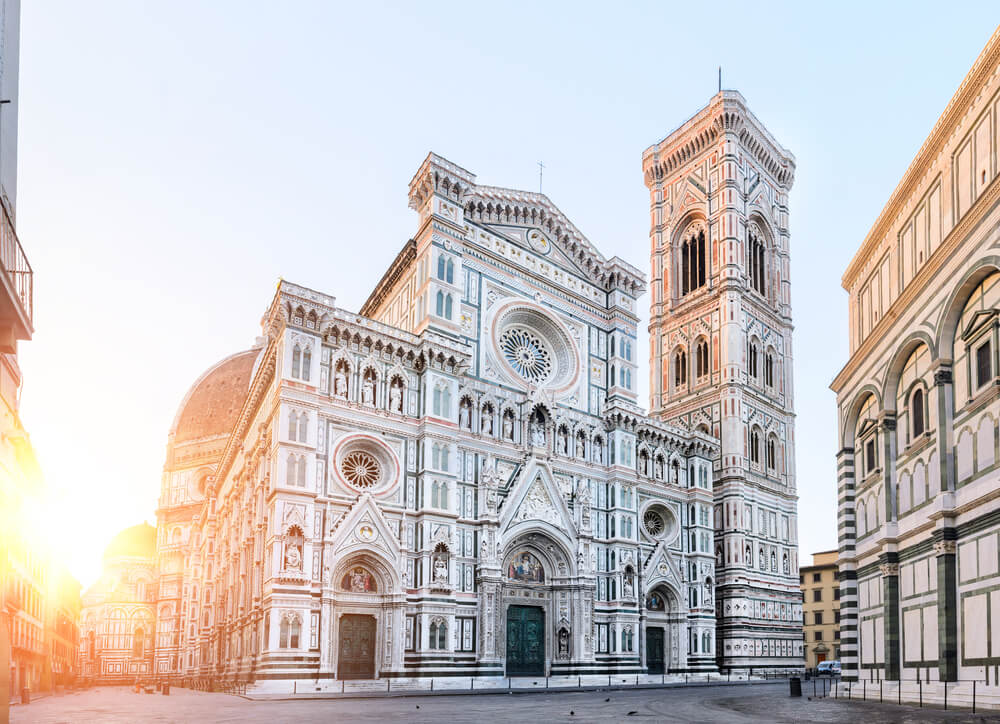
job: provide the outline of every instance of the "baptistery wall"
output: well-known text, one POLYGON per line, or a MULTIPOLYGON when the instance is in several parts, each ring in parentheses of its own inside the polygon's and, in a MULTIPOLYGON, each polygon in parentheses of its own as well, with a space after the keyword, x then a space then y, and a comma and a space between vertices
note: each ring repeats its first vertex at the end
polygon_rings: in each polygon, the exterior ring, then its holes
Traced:
POLYGON ((167 484, 182 470, 205 470, 200 500, 180 498, 161 507, 161 525, 186 517, 183 577, 163 579, 180 586, 170 609, 183 611, 174 674, 249 679, 278 690, 325 679, 372 679, 418 676, 707 671, 716 669, 712 460, 718 451, 715 437, 648 419, 636 403, 637 301, 645 286, 642 273, 618 258, 607 259, 541 194, 477 185, 473 174, 431 153, 410 184, 410 203, 419 216, 418 228, 358 313, 338 308, 332 296, 282 281, 264 316, 262 334, 224 444, 181 461, 177 442, 170 442, 167 484))

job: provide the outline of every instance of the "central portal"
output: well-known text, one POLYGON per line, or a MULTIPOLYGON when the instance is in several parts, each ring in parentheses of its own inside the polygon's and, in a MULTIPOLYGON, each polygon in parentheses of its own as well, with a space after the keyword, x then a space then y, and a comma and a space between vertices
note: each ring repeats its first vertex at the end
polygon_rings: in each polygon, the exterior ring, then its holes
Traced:
POLYGON ((376 623, 374 617, 367 615, 345 614, 340 619, 338 666, 338 679, 375 679, 375 651, 376 623))
POLYGON ((545 645, 544 640, 544 610, 538 607, 528 606, 510 606, 508 610, 507 625, 506 671, 508 676, 544 676, 545 645))

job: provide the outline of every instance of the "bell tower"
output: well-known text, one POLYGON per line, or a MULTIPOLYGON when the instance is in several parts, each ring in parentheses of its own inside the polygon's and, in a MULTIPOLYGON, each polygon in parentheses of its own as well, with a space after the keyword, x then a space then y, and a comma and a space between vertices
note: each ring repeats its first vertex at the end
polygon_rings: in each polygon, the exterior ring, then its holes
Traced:
POLYGON ((714 464, 714 549, 716 561, 717 662, 721 668, 789 668, 802 666, 801 602, 798 575, 796 493, 794 466, 792 343, 789 270, 788 194, 793 183, 795 160, 752 114, 739 92, 724 90, 674 132, 642 153, 644 180, 650 194, 651 229, 650 414, 658 419, 719 437, 722 446, 714 464))

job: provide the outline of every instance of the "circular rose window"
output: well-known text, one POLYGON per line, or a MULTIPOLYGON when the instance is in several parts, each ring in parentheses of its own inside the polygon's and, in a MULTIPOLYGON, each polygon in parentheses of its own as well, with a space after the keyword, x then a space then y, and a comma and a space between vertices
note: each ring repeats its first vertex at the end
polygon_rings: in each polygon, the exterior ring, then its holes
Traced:
POLYGON ((646 535, 653 539, 663 539, 672 540, 676 535, 679 529, 675 514, 667 507, 661 504, 655 503, 647 507, 642 517, 643 529, 646 535))
POLYGON ((551 376, 553 370, 552 359, 552 354, 545 342, 535 333, 529 329, 513 327, 504 331, 500 338, 500 348, 508 364, 522 377, 534 383, 543 383, 551 376))
POLYGON ((350 484, 357 488, 366 490, 372 488, 378 480, 380 475, 380 466, 375 457, 365 451, 354 451, 345 455, 341 463, 341 473, 350 484))
POLYGON ((663 533, 665 526, 663 518, 656 510, 647 510, 644 516, 643 523, 647 533, 654 538, 658 537, 663 533))
POLYGON ((347 487, 362 493, 383 494, 394 488, 398 481, 401 467, 397 454, 381 440, 371 435, 363 433, 353 433, 343 437, 333 445, 330 467, 334 477, 347 487))
POLYGON ((557 392, 569 389, 579 380, 579 358, 574 341, 565 327, 542 307, 526 301, 514 301, 498 309, 492 323, 494 349, 509 377, 526 382, 533 386, 543 386, 557 392))

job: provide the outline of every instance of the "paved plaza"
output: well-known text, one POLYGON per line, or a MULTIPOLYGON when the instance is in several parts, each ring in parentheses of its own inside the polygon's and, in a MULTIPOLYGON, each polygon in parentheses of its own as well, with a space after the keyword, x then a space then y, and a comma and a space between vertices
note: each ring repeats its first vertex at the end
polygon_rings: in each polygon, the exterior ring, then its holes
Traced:
POLYGON ((11 724, 56 724, 82 722, 237 722, 241 724, 291 722, 491 722, 510 721, 533 722, 684 722, 712 724, 754 722, 863 722, 867 724, 1000 721, 1000 715, 856 702, 789 697, 787 681, 767 684, 588 692, 397 697, 335 700, 331 699, 252 701, 237 696, 173 689, 170 696, 135 694, 126 688, 106 687, 51 697, 11 709, 11 724))

